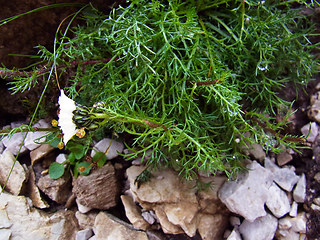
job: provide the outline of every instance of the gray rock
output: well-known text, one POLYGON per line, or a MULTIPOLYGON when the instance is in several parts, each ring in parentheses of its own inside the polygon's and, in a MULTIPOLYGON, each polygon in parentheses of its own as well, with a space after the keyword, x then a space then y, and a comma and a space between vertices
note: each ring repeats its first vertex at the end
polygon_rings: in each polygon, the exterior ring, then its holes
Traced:
POLYGON ((320 123, 320 103, 317 102, 311 106, 307 113, 308 117, 311 121, 317 121, 315 122, 320 123))
POLYGON ((108 138, 104 138, 96 144, 95 145, 91 153, 91 157, 93 157, 96 153, 97 152, 106 152, 105 154, 108 160, 115 158, 124 150, 124 144, 114 140, 108 138))
POLYGON ((11 153, 9 149, 6 149, 0 156, 0 182, 2 186, 4 185, 8 178, 8 181, 6 185, 6 190, 15 195, 19 195, 23 189, 24 186, 28 176, 25 170, 22 166, 18 161, 15 161, 15 156, 11 153), (9 176, 12 166, 14 166, 11 174, 9 178, 9 176))
POLYGON ((93 236, 93 232, 91 228, 86 229, 82 230, 81 230, 76 233, 76 238, 74 239, 79 240, 87 240, 93 236))
POLYGON ((260 162, 262 162, 266 156, 266 154, 261 145, 256 143, 252 143, 254 144, 250 144, 246 150, 251 157, 252 155, 252 158, 259 161, 260 162))
POLYGON ((55 148, 48 144, 44 144, 42 145, 34 150, 33 149, 30 153, 31 163, 33 166, 37 161, 46 156, 52 151, 55 150, 53 149, 55 148))
POLYGON ((67 160, 67 155, 65 154, 61 154, 63 153, 60 154, 57 156, 55 161, 61 164, 67 160))
MULTIPOLYGON (((5 231, 10 237, 11 240, 30 239, 44 240, 67 239, 74 239, 78 228, 74 214, 70 211, 64 211, 66 210, 59 211, 53 214, 46 213, 42 211, 30 207, 28 199, 23 196, 14 196, 3 192, 0 196, 0 217, 5 216, 8 218, 11 224, 10 228, 6 229, 11 231, 5 231)), ((2 237, 4 229, 0 229, 0 239, 7 239, 2 237)))
POLYGON ((0 144, 0 154, 2 154, 5 148, 1 139, 0 144))
POLYGON ((12 239, 11 237, 12 233, 10 229, 0 229, 0 239, 3 240, 8 240, 12 239))
POLYGON ((258 218, 253 222, 249 222, 248 220, 244 220, 244 221, 240 226, 239 230, 242 235, 244 240, 272 240, 274 237, 278 225, 278 221, 276 218, 269 214, 266 215, 266 216, 258 218))
POLYGON ((294 201, 293 200, 289 214, 289 216, 294 217, 298 216, 297 215, 298 209, 298 204, 294 201))
POLYGON ((228 237, 227 240, 242 240, 242 239, 238 230, 234 229, 228 237))
MULTIPOLYGON (((48 134, 48 132, 42 131, 37 131, 33 132, 28 132, 27 136, 25 140, 24 145, 30 151, 35 149, 41 146, 42 145, 38 143, 43 143, 45 140, 44 136, 48 134)), ((50 126, 51 125, 44 120, 42 118, 38 123, 34 124, 33 128, 49 128, 50 126)))
POLYGON ((104 166, 93 171, 87 176, 80 175, 77 179, 74 179, 72 192, 76 195, 78 202, 84 206, 91 208, 105 210, 110 208, 116 206, 119 200, 119 190, 118 181, 116 177, 114 167, 109 163, 104 166))
POLYGON ((148 240, 147 234, 144 232, 131 229, 126 226, 121 224, 119 220, 118 222, 109 215, 104 212, 100 212, 97 216, 95 220, 94 227, 93 229, 95 234, 96 240, 114 239, 119 240, 148 240))
POLYGON ((294 200, 298 203, 303 203, 305 199, 306 195, 306 179, 304 174, 303 173, 299 180, 293 192, 293 196, 294 200))
POLYGON ((87 207, 81 204, 77 198, 76 201, 76 202, 78 209, 79 212, 84 214, 92 210, 92 209, 91 207, 87 207))
POLYGON ((304 125, 301 129, 301 133, 306 137, 307 137, 307 141, 312 143, 313 142, 314 142, 318 134, 319 128, 316 122, 312 122, 309 124, 304 125))
POLYGON ((180 178, 177 172, 167 169, 160 169, 152 173, 152 178, 148 181, 144 183, 139 187, 135 183, 136 177, 146 168, 141 166, 131 166, 127 171, 128 180, 130 184, 130 191, 133 197, 144 210, 155 212, 156 217, 165 233, 172 234, 186 233, 190 237, 194 236, 198 230, 203 239, 221 239, 224 230, 228 222, 228 211, 219 199, 217 193, 226 178, 213 177, 201 178, 201 182, 212 182, 214 188, 210 188, 205 191, 197 192, 197 188, 193 187, 195 183, 186 181, 180 178))
POLYGON ((297 217, 291 218, 292 227, 292 230, 299 233, 306 233, 307 220, 305 212, 300 212, 302 213, 298 213, 297 217))
POLYGON ((264 205, 267 200, 269 192, 268 190, 272 183, 272 175, 271 171, 262 167, 261 165, 254 161, 246 167, 250 170, 246 173, 240 175, 236 181, 225 182, 219 192, 219 197, 222 202, 227 206, 229 210, 242 216, 249 221, 253 222, 256 218, 267 215, 264 206, 264 205))
POLYGON ((286 167, 282 168, 280 168, 268 158, 266 158, 265 161, 265 168, 270 170, 273 174, 273 180, 283 189, 289 192, 291 192, 294 186, 298 181, 299 180, 299 176, 296 175, 293 169, 290 169, 286 167))
POLYGON ((149 223, 143 218, 141 213, 141 209, 136 205, 131 197, 126 195, 122 195, 121 198, 123 205, 124 206, 126 215, 131 224, 136 228, 140 230, 147 230, 148 226, 149 228, 149 223))
POLYGON ((27 133, 23 132, 18 132, 14 134, 9 138, 8 136, 7 136, 2 139, 3 144, 12 154, 17 155, 20 149, 20 154, 23 153, 27 152, 27 148, 23 145, 23 141, 25 136, 27 133))
POLYGON ((273 214, 275 216, 278 218, 282 217, 290 211, 290 203, 288 198, 285 192, 278 187, 274 182, 269 189, 268 200, 267 198, 266 204, 268 208, 273 214))
POLYGON ((60 178, 56 180, 55 179, 51 179, 49 175, 41 176, 37 183, 37 185, 41 191, 42 191, 51 199, 56 202, 61 204, 65 204, 71 194, 71 178, 69 174, 65 174, 60 178))

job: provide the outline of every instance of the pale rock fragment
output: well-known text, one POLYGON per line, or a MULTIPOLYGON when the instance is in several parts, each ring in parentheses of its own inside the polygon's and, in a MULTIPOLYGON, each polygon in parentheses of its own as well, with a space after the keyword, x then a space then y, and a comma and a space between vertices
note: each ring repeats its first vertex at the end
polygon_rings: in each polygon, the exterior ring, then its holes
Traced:
POLYGON ((107 159, 110 160, 119 156, 119 153, 122 153, 124 149, 124 144, 120 142, 108 138, 104 138, 94 145, 93 149, 91 153, 91 157, 95 157, 94 156, 97 152, 101 152, 105 153, 107 159))
POLYGON ((298 203, 297 203, 294 201, 293 200, 289 214, 289 216, 294 217, 298 216, 297 215, 298 209, 298 203))
POLYGON ((294 170, 286 167, 280 168, 268 158, 266 158, 265 161, 265 168, 270 170, 273 174, 273 180, 283 189, 289 192, 293 189, 294 185, 298 182, 299 178, 300 177, 296 175, 294 170))
POLYGON ((42 144, 41 146, 31 151, 30 150, 31 165, 34 165, 37 161, 46 156, 55 149, 55 148, 48 144, 42 144))
POLYGON ((9 137, 7 136, 2 139, 3 144, 6 148, 8 150, 14 155, 16 155, 19 153, 21 154, 26 152, 27 150, 27 149, 23 144, 24 139, 26 134, 28 134, 25 132, 18 132, 9 137))
POLYGON ((285 192, 278 187, 274 182, 270 187, 269 190, 268 198, 266 202, 266 205, 268 208, 273 214, 275 216, 278 218, 282 217, 290 211, 290 203, 288 198, 285 192))
POLYGON ((313 142, 314 142, 318 134, 319 128, 316 122, 312 122, 309 124, 304 125, 301 129, 301 133, 306 137, 307 137, 307 141, 312 143, 313 142))
POLYGON ((96 240, 103 240, 107 239, 112 240, 148 240, 147 234, 145 232, 133 230, 113 219, 109 215, 104 212, 100 212, 97 216, 95 220, 93 231, 94 231, 96 240))
POLYGON ((86 229, 82 230, 81 230, 76 233, 76 236, 75 240, 87 240, 91 237, 93 236, 93 232, 91 228, 86 229))
POLYGON ((234 229, 233 230, 229 236, 228 236, 227 240, 242 240, 242 239, 238 230, 234 229))
POLYGON ((7 180, 6 188, 5 189, 11 193, 15 195, 19 195, 23 189, 26 181, 28 177, 28 175, 24 168, 19 162, 15 160, 15 156, 11 153, 9 149, 7 148, 0 156, 0 184, 3 186, 7 180), (12 171, 10 177, 9 176, 12 166, 14 166, 12 171))
POLYGON ((278 220, 270 214, 265 215, 265 216, 258 218, 255 221, 251 222, 247 221, 249 220, 244 220, 244 222, 240 225, 239 230, 242 235, 244 240, 272 240, 274 237, 278 224, 278 220))
MULTIPOLYGON (((45 142, 45 136, 48 135, 49 132, 43 131, 36 131, 32 132, 28 132, 27 136, 24 142, 24 146, 30 151, 35 149, 41 146, 42 145, 38 143, 42 143, 45 142)), ((49 128, 50 126, 51 125, 44 120, 42 119, 37 122, 37 123, 33 125, 33 128, 49 128)))
POLYGON ((247 220, 251 222, 260 217, 266 215, 264 205, 267 200, 269 192, 268 190, 272 183, 272 175, 271 171, 262 167, 261 165, 254 161, 246 167, 249 169, 245 174, 241 174, 235 181, 231 181, 225 182, 219 191, 219 197, 222 202, 227 206, 230 211, 238 214, 242 216, 247 220))
POLYGON ((306 195, 306 178, 304 174, 302 174, 302 175, 297 183, 297 184, 293 192, 293 196, 294 200, 298 203, 303 203, 305 199, 306 195))
POLYGON ((126 215, 131 224, 138 229, 143 230, 147 230, 148 226, 149 228, 149 223, 145 221, 146 220, 142 217, 141 210, 134 202, 131 197, 126 195, 122 195, 121 198, 122 202, 124 206, 126 215))

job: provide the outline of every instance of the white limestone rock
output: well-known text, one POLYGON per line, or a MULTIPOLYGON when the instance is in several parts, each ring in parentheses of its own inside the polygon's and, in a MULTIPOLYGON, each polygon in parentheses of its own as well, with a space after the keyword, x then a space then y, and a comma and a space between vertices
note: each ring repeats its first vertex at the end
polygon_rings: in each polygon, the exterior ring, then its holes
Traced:
POLYGON ((233 230, 229 236, 228 236, 227 240, 242 240, 242 239, 238 230, 234 229, 233 230))
POLYGON ((60 154, 57 156, 55 162, 56 160, 56 162, 61 164, 67 160, 67 154, 61 154, 63 153, 60 154))
MULTIPOLYGON (((79 230, 73 212, 64 210, 51 214, 30 207, 28 198, 21 196, 16 196, 6 193, 2 193, 0 196, 0 222, 4 222, 2 218, 4 215, 9 220, 10 224, 6 224, 7 228, 6 228, 8 235, 10 232, 10 240, 31 239, 43 240, 50 239, 75 239, 75 233, 79 230)), ((0 229, 0 239, 6 239, 1 237, 4 229, 0 229)))
POLYGON ((106 152, 105 154, 108 160, 110 160, 117 157, 120 154, 118 153, 122 153, 124 149, 124 144, 120 142, 107 138, 105 138, 96 143, 91 153, 91 157, 95 157, 93 156, 98 152, 106 152))
POLYGON ((3 186, 6 181, 9 176, 9 178, 7 183, 6 186, 6 190, 15 195, 19 195, 23 188, 28 176, 27 173, 21 164, 17 161, 15 161, 15 156, 11 153, 9 149, 6 149, 0 156, 0 184, 3 186), (13 165, 14 165, 14 167, 10 176, 10 178, 9 174, 13 165))
MULTIPOLYGON (((37 131, 33 132, 28 132, 27 136, 24 142, 24 146, 29 150, 31 151, 41 146, 42 145, 38 143, 43 143, 45 140, 44 136, 48 134, 48 132, 42 131, 37 131)), ((32 126, 35 128, 49 128, 50 126, 51 125, 44 120, 42 119, 32 126)))
POLYGON ((293 196, 294 200, 298 203, 303 203, 305 199, 306 195, 306 179, 304 174, 303 173, 299 180, 293 192, 293 196))
POLYGON ((244 240, 272 240, 274 237, 278 224, 278 220, 270 214, 266 214, 268 215, 259 218, 252 222, 247 221, 249 220, 244 220, 244 222, 240 225, 239 230, 242 235, 244 240))
POLYGON ((292 230, 299 233, 306 233, 307 220, 305 212, 300 212, 296 217, 292 218, 291 219, 292 226, 292 230))
POLYGON ((91 228, 86 229, 82 230, 81 230, 76 233, 76 236, 75 240, 87 240, 91 237, 93 236, 93 232, 91 228))
POLYGON ((309 124, 304 125, 301 129, 301 133, 306 137, 307 137, 307 141, 312 143, 313 142, 314 142, 318 134, 319 130, 319 128, 316 122, 312 122, 309 124))
POLYGON ((126 195, 122 195, 121 198, 123 205, 124 206, 126 215, 131 224, 138 229, 143 230, 147 230, 148 226, 149 228, 149 223, 142 217, 141 210, 134 202, 131 197, 126 195))
POLYGON ((283 189, 289 192, 291 192, 294 186, 298 181, 299 180, 299 176, 296 175, 294 170, 290 168, 284 167, 285 168, 280 168, 268 158, 266 158, 265 161, 265 168, 270 170, 273 174, 273 180, 283 189))
POLYGON ((218 198, 217 193, 225 178, 212 177, 208 178, 201 178, 201 181, 208 182, 213 182, 214 188, 203 191, 197 192, 197 188, 194 187, 195 182, 189 182, 184 180, 179 177, 178 173, 168 169, 160 169, 152 173, 152 178, 148 181, 144 183, 139 187, 135 183, 135 179, 145 168, 141 166, 131 166, 127 171, 128 180, 130 184, 130 191, 134 199, 143 207, 144 211, 155 212, 156 218, 159 222, 163 231, 169 234, 174 234, 185 233, 192 238, 198 231, 202 237, 215 236, 213 239, 221 239, 224 230, 228 222, 228 211, 218 198))
POLYGON ((298 216, 297 215, 298 209, 298 203, 297 203, 294 201, 293 200, 289 214, 289 216, 294 217, 298 216))
POLYGON ((268 208, 273 214, 275 216, 278 218, 282 217, 290 211, 290 203, 286 193, 282 190, 274 183, 273 183, 269 189, 268 200, 267 198, 266 205, 268 208))
POLYGON ((101 212, 96 216, 94 225, 93 230, 94 231, 96 240, 103 240, 108 239, 113 240, 148 240, 147 234, 144 232, 131 229, 115 220, 111 218, 112 217, 104 212, 101 212))
POLYGON ((230 211, 238 214, 242 216, 247 220, 251 222, 258 218, 266 215, 264 205, 267 200, 269 194, 269 190, 268 190, 272 183, 272 175, 270 170, 263 168, 261 165, 254 161, 246 167, 249 169, 247 173, 240 175, 237 180, 233 181, 225 182, 221 189, 219 191, 219 197, 222 202, 227 206, 230 211))
POLYGON ((7 136, 2 139, 2 142, 3 144, 12 154, 17 155, 20 149, 20 154, 24 153, 28 150, 27 149, 23 144, 23 142, 25 135, 28 133, 22 132, 18 132, 14 134, 9 138, 8 136, 7 136))

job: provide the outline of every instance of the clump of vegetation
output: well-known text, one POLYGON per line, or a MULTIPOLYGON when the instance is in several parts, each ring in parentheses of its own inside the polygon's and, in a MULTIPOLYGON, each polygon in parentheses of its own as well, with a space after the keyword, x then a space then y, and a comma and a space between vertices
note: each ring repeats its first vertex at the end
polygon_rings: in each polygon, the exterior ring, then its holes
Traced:
MULTIPOLYGON (((146 158, 149 168, 156 168, 160 165, 172 167, 189 179, 196 177, 198 171, 214 173, 224 171, 229 177, 242 168, 241 161, 246 157, 242 150, 251 142, 258 142, 268 150, 278 152, 285 146, 296 148, 304 139, 288 135, 283 129, 290 114, 282 116, 283 122, 274 121, 279 109, 290 108, 290 104, 279 97, 278 93, 288 82, 300 87, 309 82, 317 69, 318 64, 310 52, 316 47, 309 41, 313 28, 306 16, 300 13, 301 7, 310 7, 317 2, 308 5, 307 1, 261 1, 249 0, 245 1, 227 0, 214 1, 174 0, 162 1, 158 0, 129 0, 126 6, 113 9, 108 16, 91 7, 87 7, 82 10, 86 25, 74 29, 75 38, 68 38, 64 33, 56 42, 55 51, 51 52, 42 47, 40 51, 41 57, 55 69, 68 71, 72 67, 77 66, 74 77, 67 83, 60 83, 79 106, 86 105, 86 113, 75 112, 73 119, 78 128, 90 131, 100 127, 111 129, 119 135, 129 133, 133 139, 127 146, 131 151, 125 159, 146 158)), ((13 90, 18 91, 34 85, 39 77, 21 78, 13 83, 13 90)))

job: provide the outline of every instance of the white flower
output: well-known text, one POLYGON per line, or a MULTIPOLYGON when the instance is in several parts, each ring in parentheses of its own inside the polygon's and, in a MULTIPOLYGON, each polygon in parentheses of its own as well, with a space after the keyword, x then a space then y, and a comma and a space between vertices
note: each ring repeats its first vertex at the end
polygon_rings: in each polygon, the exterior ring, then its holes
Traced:
POLYGON ((65 145, 66 145, 69 140, 77 133, 78 129, 77 129, 75 124, 73 121, 73 113, 76 109, 76 106, 74 101, 65 95, 63 90, 61 90, 61 94, 58 101, 60 108, 58 125, 61 129, 63 134, 63 141, 65 145))

